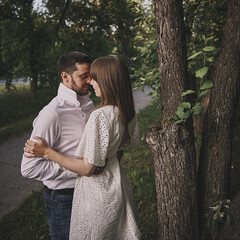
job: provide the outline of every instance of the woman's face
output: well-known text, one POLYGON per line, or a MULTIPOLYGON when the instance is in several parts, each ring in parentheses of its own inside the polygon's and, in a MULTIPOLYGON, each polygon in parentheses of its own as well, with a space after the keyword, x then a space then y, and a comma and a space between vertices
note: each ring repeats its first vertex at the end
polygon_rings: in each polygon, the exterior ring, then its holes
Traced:
POLYGON ((94 90, 97 97, 101 97, 101 91, 98 83, 93 79, 92 78, 90 84, 92 85, 94 90))

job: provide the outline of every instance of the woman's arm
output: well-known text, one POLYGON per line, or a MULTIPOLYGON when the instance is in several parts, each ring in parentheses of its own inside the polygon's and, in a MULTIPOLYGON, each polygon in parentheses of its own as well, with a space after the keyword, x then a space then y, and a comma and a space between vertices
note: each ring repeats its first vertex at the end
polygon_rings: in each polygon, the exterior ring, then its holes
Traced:
POLYGON ((71 171, 79 174, 85 176, 90 176, 94 173, 96 166, 88 162, 86 158, 73 158, 67 157, 55 151, 48 146, 42 139, 38 137, 33 137, 39 142, 34 142, 30 140, 27 141, 25 145, 24 152, 25 152, 24 156, 29 158, 36 157, 43 157, 47 159, 51 160, 57 163, 61 166, 71 171))

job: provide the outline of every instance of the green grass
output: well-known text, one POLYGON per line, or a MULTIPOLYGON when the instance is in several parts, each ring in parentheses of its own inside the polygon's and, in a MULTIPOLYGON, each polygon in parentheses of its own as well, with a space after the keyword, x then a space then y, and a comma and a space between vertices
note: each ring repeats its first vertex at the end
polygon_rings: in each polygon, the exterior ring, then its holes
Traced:
POLYGON ((149 240, 153 240, 158 239, 157 215, 155 183, 153 162, 151 153, 145 141, 145 136, 149 127, 158 121, 160 114, 160 102, 156 100, 147 107, 138 114, 139 128, 142 134, 143 143, 139 146, 134 148, 128 148, 124 153, 121 163, 126 172, 129 180, 133 188, 134 195, 137 205, 139 211, 140 223, 139 227, 145 239, 149 240))
POLYGON ((39 93, 35 98, 30 94, 30 90, 28 85, 17 85, 8 91, 3 87, 1 85, 0 94, 0 142, 5 141, 11 137, 20 135, 21 134, 28 129, 32 128, 32 122, 44 105, 49 102, 53 95, 47 92, 39 91, 39 93))
MULTIPOLYGON (((120 160, 125 170, 133 188, 135 199, 139 210, 140 222, 139 226, 143 235, 146 240, 151 240, 158 239, 156 202, 156 194, 155 189, 153 164, 151 154, 144 140, 140 147, 125 149, 123 158, 120 160)), ((42 192, 38 192, 34 191, 28 199, 20 206, 9 214, 3 217, 0 223, 0 239, 9 240, 48 240, 48 227, 46 221, 45 209, 42 197, 42 192)), ((160 114, 159 102, 156 101, 152 103, 138 114, 139 126, 143 138, 145 138, 147 128, 157 120, 160 114)), ((94 98, 94 102, 99 101, 94 98)))
POLYGON ((48 230, 47 222, 47 218, 45 212, 45 208, 42 196, 42 191, 39 192, 33 191, 30 197, 25 200, 23 204, 9 214, 3 217, 0 223, 0 239, 3 240, 50 240, 48 230))
POLYGON ((151 154, 145 143, 140 146, 140 147, 129 149, 125 152, 122 160, 121 161, 133 188, 134 195, 137 205, 139 213, 140 221, 139 227, 144 237, 149 240, 158 239, 157 221, 156 196, 154 177, 154 171, 152 159, 151 154))

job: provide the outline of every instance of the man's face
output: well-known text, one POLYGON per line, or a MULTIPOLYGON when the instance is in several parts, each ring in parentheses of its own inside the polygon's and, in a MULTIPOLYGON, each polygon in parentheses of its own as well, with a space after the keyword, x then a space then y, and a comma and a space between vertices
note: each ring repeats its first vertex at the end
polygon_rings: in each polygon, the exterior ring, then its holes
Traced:
POLYGON ((80 64, 76 63, 77 70, 75 71, 70 75, 71 79, 71 83, 70 88, 77 93, 78 96, 85 95, 88 93, 88 88, 91 80, 90 77, 90 64, 86 63, 80 64))

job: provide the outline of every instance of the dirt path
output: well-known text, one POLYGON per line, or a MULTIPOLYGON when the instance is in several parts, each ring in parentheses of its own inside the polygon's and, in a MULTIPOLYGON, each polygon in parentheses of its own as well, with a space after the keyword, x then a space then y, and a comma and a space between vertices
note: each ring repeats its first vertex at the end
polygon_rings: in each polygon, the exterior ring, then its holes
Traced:
MULTIPOLYGON (((29 138, 31 131, 25 133, 20 137, 9 140, 4 143, 0 144, 0 197, 0 219, 21 204, 32 192, 32 190, 39 191, 43 187, 42 182, 33 179, 29 179, 22 177, 20 170, 21 161, 23 150, 24 142, 29 138)), ((134 90, 134 96, 135 108, 137 112, 147 106, 152 99, 148 94, 151 90, 149 88, 145 88, 143 92, 139 90, 134 90)))

